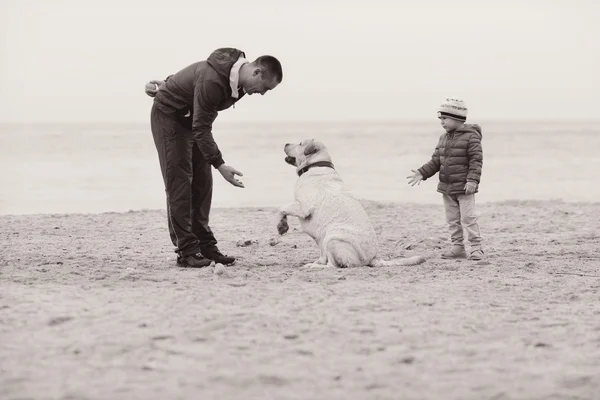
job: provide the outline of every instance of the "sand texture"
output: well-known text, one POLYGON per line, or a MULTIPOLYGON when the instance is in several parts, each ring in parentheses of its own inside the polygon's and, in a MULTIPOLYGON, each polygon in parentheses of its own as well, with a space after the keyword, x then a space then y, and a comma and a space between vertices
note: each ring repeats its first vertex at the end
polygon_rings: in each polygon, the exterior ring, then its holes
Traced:
POLYGON ((437 205, 364 203, 380 236, 381 254, 386 258, 423 254, 428 262, 415 267, 304 270, 301 266, 318 258, 317 245, 299 230, 297 220, 290 218, 291 231, 276 243, 268 241, 275 232, 274 209, 214 209, 211 224, 224 252, 238 257, 237 263, 218 276, 209 268, 194 270, 178 268, 168 238, 164 211, 90 214, 0 216, 0 399, 529 399, 600 399, 600 204, 564 203, 559 201, 486 203, 478 206, 487 259, 483 262, 441 260, 438 255, 449 243, 441 202, 437 205), (244 240, 252 241, 244 248, 235 244, 244 240))

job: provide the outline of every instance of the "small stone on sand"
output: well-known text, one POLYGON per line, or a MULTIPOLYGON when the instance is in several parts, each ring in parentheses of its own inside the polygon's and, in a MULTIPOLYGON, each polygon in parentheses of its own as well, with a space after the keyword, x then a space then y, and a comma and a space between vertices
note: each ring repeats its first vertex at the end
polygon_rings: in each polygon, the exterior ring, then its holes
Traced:
POLYGON ((213 272, 218 275, 222 275, 225 271, 225 268, 223 264, 219 263, 217 263, 214 268, 214 270, 213 272))

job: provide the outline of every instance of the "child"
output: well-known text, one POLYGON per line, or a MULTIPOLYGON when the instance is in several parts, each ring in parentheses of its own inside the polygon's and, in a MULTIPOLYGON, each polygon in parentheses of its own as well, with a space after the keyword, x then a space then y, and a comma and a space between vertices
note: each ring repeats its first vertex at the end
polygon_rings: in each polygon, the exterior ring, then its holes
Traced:
POLYGON ((483 156, 481 142, 482 135, 480 126, 476 124, 465 124, 467 113, 467 108, 462 100, 454 98, 448 98, 439 106, 438 117, 446 133, 441 136, 430 161, 417 170, 410 170, 415 174, 407 177, 412 186, 431 177, 439 171, 439 182, 437 191, 443 194, 446 219, 449 225, 452 244, 452 248, 442 253, 441 257, 446 259, 467 258, 463 241, 463 226, 466 231, 471 246, 469 260, 483 260, 483 253, 481 245, 482 241, 475 211, 474 193, 477 193, 482 169, 483 156))

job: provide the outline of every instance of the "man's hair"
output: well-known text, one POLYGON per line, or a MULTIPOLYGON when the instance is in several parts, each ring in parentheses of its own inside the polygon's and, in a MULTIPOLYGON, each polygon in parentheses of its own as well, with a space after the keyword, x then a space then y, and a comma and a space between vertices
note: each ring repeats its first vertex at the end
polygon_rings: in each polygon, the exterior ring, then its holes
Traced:
POLYGON ((273 76, 276 78, 278 83, 281 83, 283 76, 282 67, 280 62, 275 57, 268 55, 264 55, 257 58, 254 62, 257 66, 264 67, 268 72, 268 74, 273 76))

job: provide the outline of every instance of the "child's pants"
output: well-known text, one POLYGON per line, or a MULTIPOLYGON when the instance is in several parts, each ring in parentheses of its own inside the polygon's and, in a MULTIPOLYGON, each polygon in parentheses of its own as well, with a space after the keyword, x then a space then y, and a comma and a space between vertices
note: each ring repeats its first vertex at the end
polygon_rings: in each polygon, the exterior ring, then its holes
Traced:
POLYGON ((481 241, 480 230, 477 222, 478 218, 475 212, 475 203, 474 194, 468 195, 463 194, 451 195, 444 194, 443 198, 445 209, 446 219, 449 226, 452 244, 464 247, 463 240, 463 227, 467 233, 467 237, 471 246, 471 251, 478 249, 481 250, 481 241))

